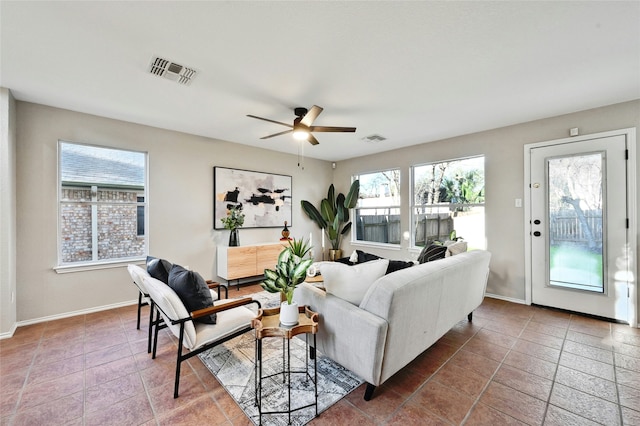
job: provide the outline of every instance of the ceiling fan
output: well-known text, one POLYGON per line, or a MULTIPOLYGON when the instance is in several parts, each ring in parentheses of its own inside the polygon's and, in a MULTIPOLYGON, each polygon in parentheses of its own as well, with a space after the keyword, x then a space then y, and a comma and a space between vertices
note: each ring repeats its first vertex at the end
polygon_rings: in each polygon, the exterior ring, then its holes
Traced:
POLYGON ((296 116, 293 122, 293 125, 253 115, 246 115, 249 117, 278 124, 291 128, 285 131, 273 134, 260 138, 265 139, 289 133, 293 133, 294 137, 299 140, 306 140, 313 145, 319 144, 318 140, 315 138, 311 132, 356 132, 356 127, 339 127, 317 126, 311 126, 315 120, 324 109, 314 104, 309 111, 305 107, 300 107, 293 109, 296 116))

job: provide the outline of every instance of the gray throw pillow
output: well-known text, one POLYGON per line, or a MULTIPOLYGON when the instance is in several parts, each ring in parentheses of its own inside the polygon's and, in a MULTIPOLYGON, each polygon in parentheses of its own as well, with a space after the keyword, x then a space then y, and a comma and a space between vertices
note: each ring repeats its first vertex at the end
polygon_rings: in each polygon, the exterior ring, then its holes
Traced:
MULTIPOLYGON (((189 312, 210 307, 214 305, 210 290, 201 275, 196 272, 187 270, 181 266, 174 264, 169 273, 169 285, 179 297, 189 312)), ((216 324, 216 314, 211 314, 194 320, 202 323, 211 324, 216 324)))

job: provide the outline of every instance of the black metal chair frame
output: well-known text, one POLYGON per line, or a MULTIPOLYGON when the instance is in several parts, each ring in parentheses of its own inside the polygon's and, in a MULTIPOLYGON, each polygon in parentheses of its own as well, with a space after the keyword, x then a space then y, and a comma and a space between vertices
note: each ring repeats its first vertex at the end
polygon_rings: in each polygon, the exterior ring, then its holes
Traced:
MULTIPOLYGON (((220 305, 207 308, 191 312, 189 317, 178 319, 171 319, 171 325, 180 325, 176 367, 176 373, 174 385, 174 398, 179 397, 179 384, 181 367, 181 363, 186 360, 218 345, 241 335, 253 329, 250 322, 247 326, 221 339, 210 342, 188 352, 189 353, 183 354, 183 349, 184 327, 186 322, 191 321, 200 317, 254 303, 261 309, 261 302, 248 298, 243 298, 220 305)), ((156 311, 156 319, 152 320, 152 324, 155 328, 153 343, 152 359, 155 359, 158 339, 158 330, 168 327, 163 321, 161 317, 160 312, 167 318, 171 317, 158 306, 151 298, 151 311, 156 311)))

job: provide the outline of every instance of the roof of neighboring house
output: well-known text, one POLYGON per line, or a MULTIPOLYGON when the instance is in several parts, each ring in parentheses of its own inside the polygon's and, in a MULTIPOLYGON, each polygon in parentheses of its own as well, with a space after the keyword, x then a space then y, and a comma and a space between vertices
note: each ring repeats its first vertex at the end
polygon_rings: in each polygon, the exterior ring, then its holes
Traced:
POLYGON ((67 184, 73 183, 78 184, 94 184, 100 186, 121 186, 144 187, 145 181, 145 153, 128 151, 62 142, 60 151, 61 159, 61 180, 67 184))

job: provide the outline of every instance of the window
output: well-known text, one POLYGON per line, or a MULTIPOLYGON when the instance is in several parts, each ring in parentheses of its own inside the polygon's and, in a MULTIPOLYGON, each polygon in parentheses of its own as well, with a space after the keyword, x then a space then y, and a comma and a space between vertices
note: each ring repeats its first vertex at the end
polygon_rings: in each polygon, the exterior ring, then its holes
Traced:
POLYGON ((442 242, 449 239, 453 230, 456 236, 464 239, 470 248, 485 248, 484 221, 484 156, 413 166, 412 169, 412 230, 414 246, 424 246, 435 240, 442 242))
POLYGON ((77 144, 59 141, 59 266, 78 265, 144 257, 147 252, 147 244, 145 235, 146 199, 146 153, 77 144))
POLYGON ((137 236, 144 236, 145 232, 145 213, 144 196, 137 195, 137 200, 138 203, 137 208, 137 236))
POLYGON ((360 175, 353 178, 360 180, 360 189, 354 224, 356 230, 355 235, 356 241, 392 244, 400 244, 401 240, 400 189, 400 169, 382 171, 360 175))

